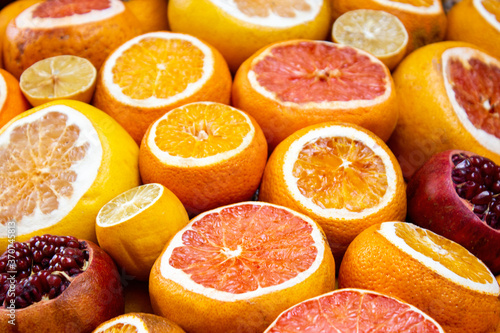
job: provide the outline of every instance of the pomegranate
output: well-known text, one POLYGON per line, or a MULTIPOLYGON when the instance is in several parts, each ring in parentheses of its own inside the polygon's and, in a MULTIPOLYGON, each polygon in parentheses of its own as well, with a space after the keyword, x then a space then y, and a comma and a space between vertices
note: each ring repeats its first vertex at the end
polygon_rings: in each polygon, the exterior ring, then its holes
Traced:
POLYGON ((90 332, 103 322, 124 313, 124 302, 122 286, 119 273, 112 259, 94 243, 69 236, 60 236, 44 235, 32 237, 27 243, 13 242, 0 257, 0 325, 0 332, 90 332))
POLYGON ((487 158, 467 151, 455 150, 449 150, 434 154, 412 177, 407 186, 408 214, 409 220, 414 223, 437 233, 462 245, 484 262, 495 275, 500 273, 500 167, 487 158))

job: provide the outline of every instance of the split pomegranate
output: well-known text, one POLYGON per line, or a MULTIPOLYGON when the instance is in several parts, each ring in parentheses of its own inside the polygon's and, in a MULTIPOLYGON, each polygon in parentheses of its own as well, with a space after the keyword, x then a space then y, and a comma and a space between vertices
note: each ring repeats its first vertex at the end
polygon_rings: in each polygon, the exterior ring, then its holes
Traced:
POLYGON ((413 175, 408 184, 407 192, 408 204, 408 216, 411 221, 418 225, 433 231, 462 245, 484 262, 495 275, 500 273, 500 167, 489 159, 471 152, 456 150, 449 150, 434 155, 413 175))
POLYGON ((115 265, 110 257, 94 243, 69 236, 60 236, 45 235, 32 237, 27 243, 14 242, 0 257, 0 316, 11 319, 0 322, 0 332, 31 332, 35 326, 39 332, 90 332, 101 323, 123 313, 124 303, 122 287, 119 274, 115 265))

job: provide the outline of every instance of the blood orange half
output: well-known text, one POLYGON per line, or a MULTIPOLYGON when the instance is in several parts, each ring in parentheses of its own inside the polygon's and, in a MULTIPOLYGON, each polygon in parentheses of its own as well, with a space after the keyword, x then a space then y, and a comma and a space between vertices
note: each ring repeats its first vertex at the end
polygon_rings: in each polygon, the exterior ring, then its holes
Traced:
POLYGON ((66 54, 79 56, 88 59, 98 69, 111 51, 129 39, 141 33, 142 29, 138 20, 124 5, 121 0, 53 0, 36 3, 22 12, 8 24, 5 34, 4 49, 4 67, 18 79, 24 70, 36 62, 49 57, 66 54))
POLYGON ((232 94, 232 101, 235 106, 251 114, 262 128, 271 149, 295 131, 309 125, 327 121, 338 121, 354 123, 372 131, 384 140, 388 139, 396 124, 398 114, 393 83, 388 68, 379 60, 367 52, 348 46, 321 41, 294 40, 274 44, 258 52, 242 64, 235 77, 232 94))
POLYGON ((199 215, 192 220, 189 225, 174 236, 155 263, 151 272, 149 285, 152 305, 155 312, 177 323, 187 332, 261 332, 285 309, 301 301, 333 290, 335 281, 335 264, 324 235, 319 227, 312 219, 286 208, 261 202, 245 202, 219 208, 199 215))
POLYGON ((310 333, 323 332, 361 332, 436 333, 444 331, 436 321, 422 311, 411 305, 389 296, 375 292, 361 289, 353 289, 345 288, 302 302, 283 312, 264 333, 279 333, 306 332, 310 333))

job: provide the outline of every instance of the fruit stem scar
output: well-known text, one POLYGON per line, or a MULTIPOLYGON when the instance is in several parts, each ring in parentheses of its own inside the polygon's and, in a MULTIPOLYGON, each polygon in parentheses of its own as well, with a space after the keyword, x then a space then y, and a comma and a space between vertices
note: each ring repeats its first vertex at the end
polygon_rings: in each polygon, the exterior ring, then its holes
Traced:
POLYGON ((222 247, 221 252, 229 258, 239 257, 238 256, 242 254, 242 249, 240 245, 239 244, 235 250, 232 250, 228 248, 223 248, 222 247))

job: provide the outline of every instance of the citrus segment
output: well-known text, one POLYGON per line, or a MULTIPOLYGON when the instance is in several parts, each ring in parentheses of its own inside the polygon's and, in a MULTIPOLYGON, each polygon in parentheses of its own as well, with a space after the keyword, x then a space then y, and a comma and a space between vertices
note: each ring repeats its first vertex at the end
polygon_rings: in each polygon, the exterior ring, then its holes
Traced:
POLYGON ((260 200, 289 207, 305 214, 316 220, 321 225, 327 236, 335 258, 339 263, 345 250, 354 237, 370 225, 389 220, 403 220, 406 214, 406 198, 403 178, 396 159, 385 144, 372 133, 357 126, 341 123, 322 123, 307 127, 296 132, 283 141, 271 155, 266 166, 259 194, 260 200))
POLYGON ((312 219, 286 208, 261 202, 242 202, 237 204, 221 207, 201 214, 192 219, 188 226, 175 235, 165 248, 153 267, 150 279, 150 292, 153 308, 158 313, 178 323, 190 332, 240 331, 251 332, 262 332, 281 311, 296 303, 332 290, 335 282, 335 266, 333 258, 321 230, 312 219))
POLYGON ((156 182, 165 185, 181 200, 190 214, 194 214, 223 205, 250 199, 258 188, 267 158, 267 147, 263 133, 258 124, 250 116, 239 110, 224 104, 209 102, 197 102, 175 108, 154 122, 149 128, 141 145, 139 161, 142 179, 146 183, 156 182))
POLYGON ((374 56, 353 47, 322 41, 295 40, 270 45, 253 56, 242 65, 236 75, 233 86, 232 104, 254 116, 263 129, 271 150, 280 142, 295 131, 306 126, 327 121, 343 121, 357 124, 373 131, 383 139, 388 139, 396 123, 398 111, 394 103, 394 89, 389 70, 374 56))
POLYGON ((152 32, 132 39, 125 43, 113 52, 104 65, 97 84, 95 96, 93 104, 113 117, 140 143, 149 125, 157 119, 172 109, 190 102, 203 101, 212 101, 228 104, 229 100, 232 81, 227 65, 219 52, 207 44, 192 36, 167 32, 152 32))
POLYGON ((94 91, 97 75, 97 71, 89 60, 75 56, 67 55, 61 55, 41 60, 37 62, 24 71, 20 78, 20 86, 23 93, 33 106, 37 106, 50 101, 58 99, 73 99, 88 103, 91 101, 94 91))
POLYGON ((352 242, 346 252, 339 270, 339 288, 362 288, 394 296, 415 306, 434 318, 446 332, 494 332, 500 323, 500 288, 494 276, 482 262, 460 245, 430 231, 409 223, 399 222, 387 222, 372 226, 360 233, 352 242))
POLYGON ((107 0, 87 0, 76 2, 69 0, 51 0, 52 3, 42 2, 33 12, 33 17, 50 18, 59 18, 69 16, 77 15, 81 15, 89 13, 93 10, 98 10, 96 11, 107 9, 111 7, 111 1, 107 0))
POLYGON ((51 233, 56 234, 71 235, 89 240, 95 240, 95 218, 102 205, 120 192, 138 185, 139 181, 138 164, 138 147, 121 127, 104 113, 82 102, 66 100, 58 100, 25 112, 16 117, 0 130, 0 155, 3 162, 0 166, 0 173, 2 180, 0 187, 0 224, 1 246, 6 245, 9 223, 15 222, 17 239, 28 239, 35 234, 51 233))
POLYGON ((99 245, 116 261, 118 265, 126 270, 127 274, 131 275, 142 281, 147 280, 151 267, 166 243, 173 235, 187 224, 189 219, 186 211, 179 199, 170 191, 161 184, 147 184, 127 190, 111 200, 100 209, 96 219, 96 232, 99 245))
POLYGON ((343 14, 335 20, 332 30, 332 40, 338 43, 352 46, 366 51, 374 55, 391 69, 392 69, 401 61, 405 54, 408 41, 408 34, 403 24, 396 16, 384 11, 364 9, 358 9, 343 14))
POLYGON ((98 326, 92 333, 153 333, 157 332, 168 333, 183 333, 184 331, 176 324, 162 317, 156 315, 143 313, 128 313, 114 318, 107 321, 98 326))
POLYGON ((375 330, 382 332, 418 332, 425 333, 444 332, 440 325, 433 319, 420 310, 413 306, 389 296, 366 290, 345 288, 302 302, 283 312, 264 333, 269 333, 282 332, 282 333, 303 331, 312 332, 371 332, 375 330))

